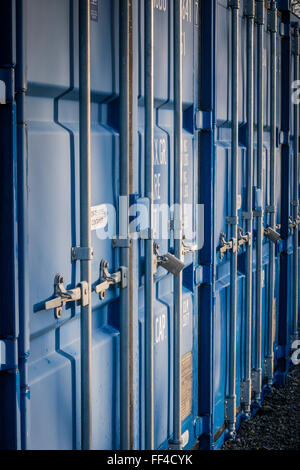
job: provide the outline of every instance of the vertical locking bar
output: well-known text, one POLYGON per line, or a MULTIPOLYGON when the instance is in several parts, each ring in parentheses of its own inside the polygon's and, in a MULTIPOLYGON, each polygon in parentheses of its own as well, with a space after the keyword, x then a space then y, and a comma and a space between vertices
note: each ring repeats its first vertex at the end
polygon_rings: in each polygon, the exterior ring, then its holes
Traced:
POLYGON ((254 382, 255 386, 255 399, 260 401, 261 393, 261 383, 262 375, 261 352, 262 318, 262 248, 264 228, 263 227, 263 209, 262 205, 263 193, 263 157, 264 159, 263 148, 264 116, 263 109, 263 60, 264 38, 264 0, 256 0, 257 16, 257 39, 258 43, 257 60, 257 107, 258 111, 257 116, 257 175, 257 190, 261 196, 256 208, 257 224, 256 253, 256 310, 255 314, 256 324, 255 351, 255 370, 254 372, 256 377, 254 382))
POLYGON ((21 0, 17 0, 16 5, 16 18, 17 26, 16 30, 17 38, 16 52, 17 56, 16 75, 17 128, 18 173, 18 218, 19 222, 18 226, 19 262, 19 307, 20 311, 19 315, 20 319, 19 356, 20 380, 21 438, 21 446, 22 450, 27 450, 28 446, 28 435, 30 424, 29 420, 30 414, 30 395, 28 369, 28 364, 30 352, 30 347, 29 314, 30 310, 29 306, 28 243, 28 201, 27 164, 26 141, 27 125, 25 122, 25 97, 27 86, 26 80, 25 49, 25 33, 24 2, 21 0))
MULTIPOLYGON (((246 13, 247 21, 247 222, 247 232, 252 234, 253 226, 252 208, 253 166, 253 152, 254 116, 254 29, 255 7, 255 0, 248 0, 246 13)), ((246 307, 245 342, 245 366, 244 395, 244 411, 247 416, 250 414, 251 398, 251 351, 252 337, 251 333, 252 305, 252 243, 248 243, 246 250, 246 307)))
MULTIPOLYGON (((278 339, 279 347, 289 349, 289 306, 286 294, 288 290, 289 274, 289 257, 287 243, 289 237, 290 195, 290 164, 291 160, 290 155, 290 144, 289 140, 291 121, 291 60, 290 11, 286 10, 288 2, 279 2, 278 7, 281 13, 281 28, 280 49, 281 53, 280 62, 281 67, 280 74, 281 101, 280 110, 280 121, 282 139, 280 147, 280 163, 281 167, 280 171, 281 179, 280 218, 280 235, 282 242, 282 249, 280 253, 280 266, 279 273, 280 277, 279 288, 279 318, 278 339)), ((277 375, 284 380, 289 368, 289 360, 283 355, 278 361, 278 368, 277 375)))
MULTIPOLYGON (((238 233, 237 227, 238 223, 237 198, 238 194, 238 155, 239 151, 238 142, 238 105, 239 83, 238 79, 239 55, 239 32, 238 23, 240 2, 235 0, 229 2, 232 12, 232 36, 231 40, 232 54, 232 117, 232 149, 231 172, 231 215, 230 219, 231 235, 231 239, 237 241, 238 233)), ((229 345, 229 381, 227 402, 228 416, 227 414, 228 426, 228 432, 231 434, 235 432, 236 412, 236 395, 235 391, 236 385, 236 326, 237 304, 237 250, 232 250, 230 262, 230 322, 229 345)))
MULTIPOLYGON (((175 255, 181 262, 183 257, 182 253, 183 249, 182 242, 182 118, 182 36, 182 0, 174 0, 174 180, 175 196, 174 200, 176 209, 174 216, 175 223, 174 240, 175 255)), ((174 354, 173 359, 174 363, 173 382, 173 439, 170 443, 170 448, 179 450, 182 448, 181 427, 181 328, 182 306, 182 271, 179 275, 174 277, 174 354)))
MULTIPOLYGON (((275 191, 276 177, 276 106, 277 84, 277 61, 276 57, 277 51, 276 43, 277 37, 277 16, 276 1, 272 0, 271 4, 271 8, 269 12, 269 25, 271 48, 271 68, 270 79, 271 83, 270 98, 270 117, 271 121, 270 138, 270 226, 274 231, 276 228, 276 195, 275 191)), ((269 267, 269 288, 268 311, 267 346, 267 353, 265 358, 266 368, 266 375, 268 386, 272 386, 273 374, 273 317, 274 303, 275 281, 275 245, 271 240, 269 243, 269 256, 270 260, 269 267)))
POLYGON ((154 128, 154 41, 154 9, 153 0, 146 0, 145 3, 145 100, 145 173, 146 177, 145 186, 145 195, 149 202, 149 212, 148 216, 149 226, 149 236, 145 243, 145 318, 146 340, 146 360, 145 383, 145 413, 146 431, 145 440, 146 449, 150 450, 154 449, 154 391, 153 376, 154 370, 153 347, 153 279, 154 275, 153 260, 152 210, 153 198, 153 175, 154 161, 153 150, 154 128))
MULTIPOLYGON (((91 121, 90 112, 91 100, 90 77, 90 0, 79 0, 79 94, 80 116, 80 202, 80 239, 81 247, 91 248, 91 219, 90 215, 91 203, 91 148, 90 144, 91 134, 91 121)), ((91 260, 80 260, 81 272, 81 281, 85 281, 88 283, 89 295, 89 300, 88 305, 81 305, 81 428, 82 450, 88 450, 92 448, 92 393, 91 382, 92 338, 91 332, 92 328, 91 295, 91 260)))
MULTIPOLYGON (((299 157, 299 106, 295 99, 294 106, 294 157, 293 188, 294 192, 293 199, 293 212, 294 220, 297 221, 299 206, 299 183, 298 179, 299 171, 299 163, 298 165, 299 157)), ((299 264, 298 261, 298 242, 299 232, 296 224, 293 235, 293 333, 296 338, 298 331, 298 315, 299 293, 298 291, 299 287, 298 282, 299 277, 298 268, 299 264)), ((297 25, 294 30, 294 81, 297 83, 299 79, 299 26, 297 25)))
MULTIPOLYGON (((126 221, 127 239, 128 237, 128 215, 129 193, 129 0, 121 0, 120 3, 120 196, 127 202, 123 209, 125 213, 126 221)), ((127 287, 120 289, 120 402, 120 427, 121 437, 120 442, 122 450, 129 450, 130 446, 130 400, 129 396, 130 382, 130 324, 129 293, 128 278, 127 287)), ((123 268, 129 269, 129 244, 120 248, 120 263, 123 268)))

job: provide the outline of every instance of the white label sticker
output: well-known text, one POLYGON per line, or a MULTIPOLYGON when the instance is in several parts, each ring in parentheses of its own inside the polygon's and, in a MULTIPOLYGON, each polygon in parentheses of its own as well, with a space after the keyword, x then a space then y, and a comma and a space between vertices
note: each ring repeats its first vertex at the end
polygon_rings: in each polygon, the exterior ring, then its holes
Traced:
POLYGON ((91 230, 97 230, 106 227, 106 226, 108 222, 108 214, 107 205, 103 204, 102 205, 94 206, 91 209, 91 230))

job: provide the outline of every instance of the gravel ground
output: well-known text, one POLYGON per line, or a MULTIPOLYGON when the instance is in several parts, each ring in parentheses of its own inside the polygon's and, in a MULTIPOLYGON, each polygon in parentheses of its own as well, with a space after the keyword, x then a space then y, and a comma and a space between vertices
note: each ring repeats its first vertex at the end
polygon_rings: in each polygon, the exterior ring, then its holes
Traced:
POLYGON ((272 392, 265 397, 262 407, 256 415, 250 420, 243 422, 238 431, 235 440, 227 441, 223 447, 224 450, 300 450, 300 368, 299 366, 289 373, 290 380, 286 386, 276 389, 275 387, 272 392))

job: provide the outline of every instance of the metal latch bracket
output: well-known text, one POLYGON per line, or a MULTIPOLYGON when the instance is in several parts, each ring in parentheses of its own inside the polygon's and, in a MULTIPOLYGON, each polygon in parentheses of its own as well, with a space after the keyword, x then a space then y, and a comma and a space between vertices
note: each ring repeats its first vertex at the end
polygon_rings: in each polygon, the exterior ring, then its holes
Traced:
POLYGON ((127 288, 128 284, 128 268, 121 266, 117 272, 111 274, 108 270, 109 266, 108 262, 102 259, 100 265, 99 271, 100 271, 99 278, 100 276, 100 281, 94 288, 95 293, 99 295, 100 300, 104 299, 106 295, 106 291, 113 285, 117 286, 121 288, 127 288))
POLYGON ((239 227, 238 230, 238 251, 244 244, 248 244, 248 246, 251 246, 252 244, 252 235, 249 231, 245 234, 243 234, 243 231, 241 227, 239 227))
POLYGON ((43 305, 43 310, 50 310, 54 309, 54 315, 56 319, 60 318, 62 314, 62 309, 67 303, 72 302, 77 302, 83 306, 87 306, 89 303, 89 284, 85 281, 80 282, 77 287, 73 289, 67 290, 64 285, 64 280, 63 275, 57 274, 54 279, 54 283, 55 297, 47 301, 43 305))
POLYGON ((232 251, 232 253, 236 253, 238 248, 238 241, 234 238, 228 241, 226 241, 226 237, 225 233, 222 232, 220 235, 220 249, 219 247, 220 255, 220 259, 222 260, 224 256, 224 254, 228 251, 232 251))
POLYGON ((113 248, 130 248, 132 244, 132 239, 130 238, 122 238, 116 237, 112 239, 113 248))
POLYGON ((72 255, 72 260, 73 262, 78 261, 85 261, 92 260, 93 258, 93 249, 89 247, 72 247, 71 253, 72 255))

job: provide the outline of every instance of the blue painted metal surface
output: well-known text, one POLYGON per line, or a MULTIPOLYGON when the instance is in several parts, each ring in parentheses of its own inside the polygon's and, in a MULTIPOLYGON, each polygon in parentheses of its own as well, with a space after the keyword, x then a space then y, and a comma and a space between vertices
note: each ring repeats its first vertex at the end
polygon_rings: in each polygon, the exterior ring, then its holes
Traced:
MULTIPOLYGON (((247 213, 262 208, 262 227, 269 227, 271 128, 271 44, 267 10, 262 28, 262 123, 258 119, 257 21, 254 28, 254 106, 252 208, 247 207, 247 140, 249 96, 247 102, 247 1, 209 0, 182 0, 182 159, 181 190, 184 203, 193 205, 192 225, 198 233, 204 229, 204 246, 185 255, 182 283, 160 266, 153 278, 153 420, 153 440, 147 435, 152 417, 146 419, 149 376, 146 380, 146 350, 149 346, 149 317, 145 318, 145 267, 149 240, 133 239, 129 247, 115 248, 111 238, 101 239, 99 228, 92 226, 93 259, 91 263, 92 288, 98 283, 100 260, 107 260, 111 274, 117 272, 124 261, 123 250, 129 263, 128 292, 118 286, 109 288, 104 299, 92 292, 92 445, 93 449, 146 448, 167 449, 171 440, 181 437, 183 448, 190 449, 199 442, 202 449, 220 448, 228 435, 228 397, 236 395, 235 424, 237 428, 245 416, 243 384, 246 378, 247 262, 245 244, 237 252, 235 339, 230 335, 231 301, 230 250, 220 257, 220 236, 222 231, 230 241, 228 216, 232 216, 232 89, 231 6, 238 6, 238 97, 237 202, 238 225, 247 233, 247 213), (181 357, 174 358, 174 338, 175 284, 181 289, 181 357), (174 363, 181 366, 181 407, 174 401, 174 363), (262 180, 258 181, 258 128, 262 142, 262 180), (204 205, 204 221, 196 220, 196 203, 204 205), (229 362, 236 364, 234 391, 229 373, 229 362), (125 334, 120 361, 120 331, 125 334), (129 317, 121 316, 129 301, 129 317), (125 353, 130 362, 123 368, 125 353)), ((72 260, 71 249, 80 245, 79 72, 78 27, 78 0, 16 0, 11 2, 0 2, 0 54, 0 91, 5 87, 5 96, 0 95, 1 203, 1 237, 3 256, 0 271, 1 288, 5 294, 0 301, 0 448, 47 449, 81 449, 80 305, 69 302, 58 319, 44 308, 44 302, 53 297, 55 275, 60 272, 68 289, 74 289, 81 280, 79 263, 72 260)), ((145 184, 149 159, 145 144, 145 107, 147 103, 145 68, 145 34, 147 18, 144 1, 91 0, 91 205, 104 209, 111 205, 120 216, 119 196, 129 192, 130 206, 149 197, 149 181, 145 184), (120 69, 120 3, 128 8, 123 37, 128 39, 128 68, 120 69), (128 181, 123 180, 122 167, 128 171, 128 181), (129 120, 125 123, 119 117, 125 113, 129 120)), ((290 98, 291 82, 295 74, 291 60, 294 29, 300 20, 289 12, 287 1, 277 3, 276 142, 275 224, 280 224, 281 239, 275 246, 274 301, 270 302, 270 240, 263 236, 261 256, 257 256, 257 216, 253 220, 252 243, 252 289, 250 342, 252 371, 260 361, 262 372, 261 398, 268 392, 265 358, 270 354, 269 339, 274 356, 274 383, 283 384, 290 364, 291 336, 294 332, 293 283, 293 231, 288 218, 294 215, 293 199, 295 181, 293 159, 294 110, 290 98), (261 315, 257 315, 257 286, 261 284, 261 315), (257 349, 257 320, 261 317, 261 341, 257 349), (261 282, 256 276, 261 269, 261 282)), ((154 30, 153 121, 153 202, 171 205, 175 202, 175 138, 174 59, 179 51, 174 49, 174 2, 170 0, 153 0, 154 30)), ((175 252, 173 235, 168 240, 154 232, 153 241, 158 243, 160 253, 175 252)), ((120 227, 117 219, 111 235, 118 235, 120 227)), ((171 217, 168 213, 169 231, 173 234, 171 217)), ((252 413, 261 404, 252 402, 252 413)))
POLYGON ((0 120, 1 129, 0 133, 1 161, 0 166, 1 190, 1 207, 0 222, 2 227, 0 237, 3 250, 6 254, 2 262, 0 277, 2 287, 5 294, 1 296, 0 305, 0 337, 2 350, 0 372, 0 399, 3 404, 0 411, 0 430, 2 445, 8 449, 20 448, 20 373, 18 365, 17 341, 19 333, 18 284, 18 266, 17 259, 18 247, 17 224, 17 112, 15 98, 15 76, 16 54, 14 37, 15 29, 15 2, 3 2, 0 7, 0 38, 2 45, 0 55, 0 69, 1 91, 0 120))

